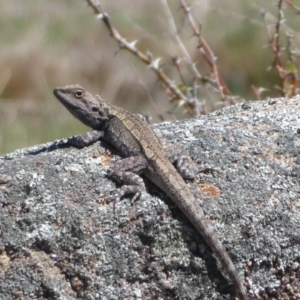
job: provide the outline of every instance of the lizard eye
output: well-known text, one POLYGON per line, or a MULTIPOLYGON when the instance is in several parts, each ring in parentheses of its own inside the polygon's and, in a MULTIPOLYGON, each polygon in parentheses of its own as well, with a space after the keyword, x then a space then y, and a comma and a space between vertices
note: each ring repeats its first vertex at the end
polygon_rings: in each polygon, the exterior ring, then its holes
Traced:
POLYGON ((79 99, 80 98, 82 98, 84 94, 83 90, 79 89, 74 92, 74 96, 79 99))
POLYGON ((94 112, 98 111, 97 107, 92 107, 92 111, 94 112))

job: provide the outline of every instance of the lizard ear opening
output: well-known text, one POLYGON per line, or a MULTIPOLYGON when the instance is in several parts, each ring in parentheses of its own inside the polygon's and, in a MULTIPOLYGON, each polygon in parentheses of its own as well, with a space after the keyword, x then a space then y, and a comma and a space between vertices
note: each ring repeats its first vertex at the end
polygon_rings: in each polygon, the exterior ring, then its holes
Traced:
POLYGON ((84 95, 84 91, 81 89, 76 89, 78 90, 74 91, 74 97, 76 97, 78 99, 82 98, 84 95))

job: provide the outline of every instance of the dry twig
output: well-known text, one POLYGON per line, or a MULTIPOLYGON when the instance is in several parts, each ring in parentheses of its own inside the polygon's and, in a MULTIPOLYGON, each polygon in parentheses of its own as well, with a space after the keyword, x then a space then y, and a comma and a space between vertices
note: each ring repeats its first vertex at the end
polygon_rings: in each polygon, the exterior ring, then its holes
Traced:
POLYGON ((137 41, 129 42, 124 38, 120 34, 113 26, 111 22, 108 13, 104 12, 98 0, 86 0, 89 4, 94 10, 94 11, 98 16, 98 18, 103 20, 104 23, 108 29, 112 37, 118 42, 120 49, 126 49, 136 56, 156 73, 158 77, 168 88, 176 99, 185 101, 183 102, 187 104, 188 100, 187 97, 183 94, 177 86, 162 70, 159 63, 161 58, 153 59, 153 58, 151 53, 146 54, 138 50, 135 45, 137 41))
POLYGON ((212 72, 209 77, 202 76, 196 66, 190 54, 178 33, 174 19, 166 0, 160 0, 166 15, 169 29, 174 40, 179 50, 179 56, 172 56, 172 62, 178 72, 181 84, 177 84, 166 75, 160 64, 160 58, 153 58, 150 52, 146 54, 139 50, 136 46, 137 41, 129 42, 118 32, 111 22, 110 16, 103 10, 99 0, 86 0, 98 16, 104 23, 113 38, 118 42, 119 50, 124 49, 130 52, 142 61, 151 69, 155 72, 158 78, 163 84, 163 89, 170 97, 171 101, 183 106, 190 115, 196 116, 200 114, 206 113, 206 106, 204 102, 200 102, 197 95, 201 88, 206 96, 211 97, 209 91, 213 91, 219 94, 223 104, 224 105, 234 104, 234 98, 231 94, 227 86, 219 73, 216 62, 217 59, 207 42, 201 34, 200 27, 197 27, 195 22, 191 13, 191 9, 187 4, 185 0, 180 0, 180 4, 183 11, 193 32, 193 35, 197 37, 198 42, 197 46, 204 60, 212 72), (192 86, 189 82, 191 81, 184 77, 181 62, 185 61, 192 77, 192 86))
POLYGON ((198 29, 194 20, 190 12, 191 8, 187 6, 186 1, 184 0, 180 0, 181 4, 181 6, 186 15, 188 19, 188 21, 192 29, 194 35, 198 38, 199 42, 198 44, 198 48, 204 59, 207 63, 211 69, 214 76, 214 79, 216 83, 222 100, 225 100, 225 95, 230 96, 231 94, 228 88, 219 73, 218 70, 216 63, 217 58, 216 57, 206 41, 201 34, 200 30, 198 29))
POLYGON ((281 25, 285 22, 283 10, 283 0, 279 0, 277 5, 278 9, 277 21, 275 25, 275 29, 273 33, 270 31, 269 27, 270 27, 267 21, 265 12, 263 12, 263 15, 269 37, 269 46, 274 54, 274 59, 272 65, 276 70, 279 77, 281 81, 281 86, 275 86, 275 89, 279 91, 283 97, 291 97, 296 95, 298 91, 298 77, 296 68, 293 63, 293 51, 291 50, 292 42, 292 35, 286 32, 287 40, 287 47, 281 47, 280 42, 281 25), (282 54, 285 51, 288 57, 287 62, 284 63, 282 59, 282 54))

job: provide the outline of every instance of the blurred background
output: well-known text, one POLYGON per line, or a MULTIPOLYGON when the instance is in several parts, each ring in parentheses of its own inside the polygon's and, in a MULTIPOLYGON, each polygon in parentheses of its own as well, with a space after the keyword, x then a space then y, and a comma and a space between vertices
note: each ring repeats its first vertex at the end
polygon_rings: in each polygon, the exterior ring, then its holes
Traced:
MULTIPOLYGON (((101 19, 97 19, 92 9, 85 0, 54 0, 48 1, 26 0, 0 1, 0 154, 8 153, 17 149, 85 132, 89 129, 72 117, 53 95, 53 88, 72 83, 79 83, 93 93, 99 93, 109 102, 122 106, 130 111, 149 114, 154 122, 189 118, 182 109, 171 103, 166 92, 151 69, 126 50, 119 51, 117 42, 111 38, 101 19)), ((233 95, 239 96, 243 101, 256 99, 250 86, 262 87, 266 89, 262 98, 281 96, 274 87, 280 81, 275 70, 270 68, 274 59, 274 55, 268 46, 269 37, 263 16, 268 20, 270 28, 275 25, 278 17, 278 10, 274 1, 236 0, 227 1, 217 0, 186 0, 192 8, 193 18, 202 25, 201 30, 203 36, 218 59, 217 63, 220 74, 233 95)), ((162 68, 170 78, 178 82, 179 76, 172 62, 172 57, 176 55, 180 57, 180 52, 171 35, 163 0, 125 0, 119 1, 101 0, 102 7, 108 13, 115 28, 129 41, 138 40, 137 47, 145 52, 150 51, 155 58, 160 57, 162 68)), ((182 40, 202 75, 211 72, 197 49, 197 40, 192 35, 192 31, 180 6, 180 0, 168 0, 168 4, 182 40)), ((282 26, 283 31, 293 35, 294 49, 299 45, 300 15, 284 1, 284 17, 286 21, 282 26)), ((219 95, 205 99, 205 95, 199 92, 198 98, 205 101, 219 101, 219 95)), ((281 42, 283 47, 288 41, 283 33, 281 42)), ((296 6, 300 1, 292 1, 296 6)))

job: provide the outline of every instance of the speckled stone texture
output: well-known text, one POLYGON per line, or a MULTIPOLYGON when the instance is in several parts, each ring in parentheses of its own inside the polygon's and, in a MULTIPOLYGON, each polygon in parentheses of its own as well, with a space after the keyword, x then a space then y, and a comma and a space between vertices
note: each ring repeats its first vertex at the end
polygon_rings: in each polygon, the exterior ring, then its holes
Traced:
MULTIPOLYGON (((202 238, 176 206, 159 189, 145 179, 147 190, 134 204, 128 196, 116 203, 104 201, 103 196, 115 189, 117 185, 105 177, 108 166, 120 157, 109 145, 99 142, 82 150, 66 146, 65 141, 57 141, 25 149, 0 157, 0 299, 199 299, 234 299, 234 289, 221 270, 219 264, 202 238)), ((240 274, 245 280, 250 297, 254 299, 300 299, 300 96, 292 99, 272 99, 268 101, 239 104, 196 119, 156 125, 153 130, 166 141, 183 144, 196 162, 214 165, 217 171, 205 172, 197 182, 186 182, 203 208, 208 218, 212 220, 216 232, 225 246, 240 274)))

